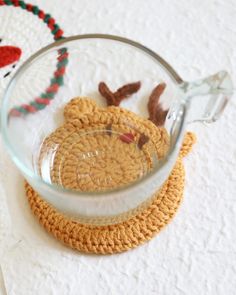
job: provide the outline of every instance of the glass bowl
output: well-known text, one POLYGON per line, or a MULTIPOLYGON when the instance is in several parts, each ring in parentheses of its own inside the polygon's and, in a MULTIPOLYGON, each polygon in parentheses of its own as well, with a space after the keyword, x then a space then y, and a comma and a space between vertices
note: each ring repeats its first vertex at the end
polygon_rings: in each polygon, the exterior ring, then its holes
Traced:
POLYGON ((202 80, 191 82, 183 81, 173 68, 157 54, 140 44, 130 40, 116 36, 93 34, 70 37, 60 40, 40 50, 26 61, 18 70, 10 82, 3 99, 1 113, 1 128, 4 141, 13 160, 31 186, 47 201, 63 213, 75 217, 81 222, 99 225, 117 223, 121 216, 130 216, 142 207, 148 205, 154 194, 163 184, 168 177, 178 156, 187 123, 195 121, 213 122, 219 117, 232 93, 232 84, 227 72, 221 72, 202 80))

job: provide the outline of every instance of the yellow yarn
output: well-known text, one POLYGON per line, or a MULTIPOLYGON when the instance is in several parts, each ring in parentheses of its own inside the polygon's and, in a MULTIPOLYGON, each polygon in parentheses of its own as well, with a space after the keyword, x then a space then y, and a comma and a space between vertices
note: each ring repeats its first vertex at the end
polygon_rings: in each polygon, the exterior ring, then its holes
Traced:
POLYGON ((71 248, 82 252, 100 254, 110 254, 122 252, 136 247, 151 239, 156 234, 166 225, 171 221, 177 210, 182 199, 184 186, 184 178, 185 176, 182 158, 190 151, 195 140, 194 134, 188 132, 185 137, 179 157, 169 177, 160 190, 156 194, 150 205, 136 215, 118 224, 102 226, 86 225, 66 216, 59 212, 40 197, 32 188, 28 183, 25 184, 26 194, 32 211, 44 228, 56 238, 67 246, 71 248))
POLYGON ((99 191, 117 188, 131 183, 137 180, 147 173, 152 167, 153 163, 153 156, 160 159, 167 153, 169 145, 169 137, 165 129, 155 126, 151 121, 144 119, 133 113, 127 110, 113 106, 105 108, 98 108, 93 100, 86 98, 75 98, 66 105, 64 111, 66 122, 47 137, 43 142, 40 153, 39 167, 44 167, 43 163, 44 159, 48 162, 48 155, 53 152, 53 158, 50 176, 52 182, 61 185, 66 188, 83 191, 99 191), (128 134, 133 136, 133 142, 128 144, 121 140, 119 134, 128 134), (142 135, 149 139, 139 149, 138 143, 142 135), (106 129, 112 127, 112 132, 106 129))

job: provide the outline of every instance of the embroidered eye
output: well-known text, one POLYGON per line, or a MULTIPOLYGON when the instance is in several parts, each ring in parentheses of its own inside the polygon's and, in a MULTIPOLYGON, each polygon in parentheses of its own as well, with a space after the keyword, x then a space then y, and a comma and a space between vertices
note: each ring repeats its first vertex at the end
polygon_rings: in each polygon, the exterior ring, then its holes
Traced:
POLYGON ((10 75, 11 71, 10 71, 6 73, 3 77, 5 78, 10 75))

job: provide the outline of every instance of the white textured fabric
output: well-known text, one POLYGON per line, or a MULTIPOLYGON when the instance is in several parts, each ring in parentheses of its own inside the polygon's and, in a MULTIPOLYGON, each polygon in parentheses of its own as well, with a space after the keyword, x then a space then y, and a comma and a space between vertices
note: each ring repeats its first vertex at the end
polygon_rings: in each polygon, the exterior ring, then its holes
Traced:
MULTIPOLYGON (((191 155, 185 160, 187 176, 186 182, 185 199, 175 219, 161 234, 145 245, 126 253, 112 256, 100 257, 80 254, 64 247, 44 232, 30 212, 24 195, 22 178, 6 154, 0 141, 0 244, 2 256, 1 263, 8 295, 52 295, 129 294, 152 295, 150 294, 193 295, 231 295, 235 294, 236 286, 236 229, 235 225, 236 205, 235 199, 236 193, 236 105, 234 96, 221 120, 209 126, 193 125, 188 128, 197 132, 198 141, 191 155)), ((235 69, 236 65, 236 4, 234 0, 181 0, 177 1, 169 0, 128 0, 124 1, 110 0, 75 0, 63 1, 39 0, 32 2, 53 15, 64 30, 66 35, 71 35, 94 32, 116 34, 131 38, 142 43, 156 51, 174 66, 183 78, 191 80, 206 76, 222 69, 229 70, 236 85, 235 69)), ((7 30, 8 38, 21 43, 24 38, 31 40, 35 37, 26 30, 21 40, 21 32, 16 35, 13 25, 12 31, 7 30)), ((36 38, 34 45, 26 50, 27 54, 52 38, 45 28, 45 35, 36 38)), ((1 21, 4 16, 3 10, 10 14, 10 8, 0 7, 1 21)), ((0 36, 4 33, 0 26, 0 36)), ((22 22, 27 23, 26 15, 22 22)))

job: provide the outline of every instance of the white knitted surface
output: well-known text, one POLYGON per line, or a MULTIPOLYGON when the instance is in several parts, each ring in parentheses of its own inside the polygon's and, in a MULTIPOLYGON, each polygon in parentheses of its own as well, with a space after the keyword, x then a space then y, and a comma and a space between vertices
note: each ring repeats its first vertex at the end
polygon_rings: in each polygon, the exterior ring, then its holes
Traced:
MULTIPOLYGON (((236 105, 234 96, 222 118, 214 124, 208 126, 198 125, 188 126, 197 133, 198 142, 185 162, 187 176, 186 180, 185 199, 174 221, 159 235, 147 244, 129 252, 117 255, 102 257, 83 255, 66 248, 44 232, 30 212, 24 193, 22 177, 10 160, 0 141, 0 243, 1 263, 7 294, 12 295, 78 295, 134 294, 147 295, 155 294, 188 295, 234 295, 236 288, 236 229, 235 225, 236 205, 236 143, 236 105)), ((185 80, 192 80, 206 76, 222 69, 228 70, 231 74, 235 85, 236 51, 236 0, 207 0, 203 1, 189 0, 145 0, 89 0, 58 1, 46 0, 31 1, 51 14, 65 31, 65 35, 71 35, 96 32, 120 35, 136 40, 153 49, 166 59, 180 74, 185 80)), ((0 7, 0 36, 5 44, 22 47, 23 51, 22 61, 37 49, 53 40, 48 29, 35 17, 11 7, 0 7), (35 28, 34 33, 27 27, 29 23, 35 28), (19 30, 19 26, 24 26, 24 32, 19 30)), ((0 285, 4 295, 3 280, 0 274, 0 285)), ((6 84, 1 82, 0 94, 6 84)))

